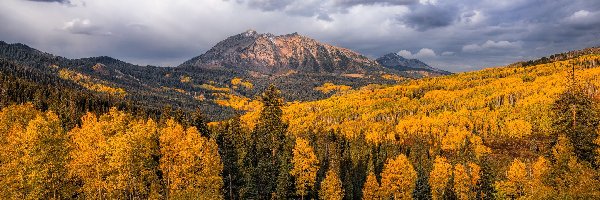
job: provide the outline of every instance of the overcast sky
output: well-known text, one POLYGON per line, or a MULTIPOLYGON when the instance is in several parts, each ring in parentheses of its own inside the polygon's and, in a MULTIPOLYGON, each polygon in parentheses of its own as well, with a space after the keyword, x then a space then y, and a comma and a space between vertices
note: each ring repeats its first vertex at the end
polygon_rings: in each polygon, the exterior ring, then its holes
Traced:
POLYGON ((364 0, 134 0, 1 0, 0 5, 0 39, 9 43, 23 43, 46 52, 70 58, 76 58, 106 55, 139 65, 176 66, 186 60, 205 52, 218 42, 230 36, 252 29, 262 33, 284 34, 296 32, 329 44, 348 48, 373 58, 392 52, 411 58, 418 58, 435 67, 455 72, 475 70, 486 67, 497 66, 571 50, 600 45, 600 0, 364 0))

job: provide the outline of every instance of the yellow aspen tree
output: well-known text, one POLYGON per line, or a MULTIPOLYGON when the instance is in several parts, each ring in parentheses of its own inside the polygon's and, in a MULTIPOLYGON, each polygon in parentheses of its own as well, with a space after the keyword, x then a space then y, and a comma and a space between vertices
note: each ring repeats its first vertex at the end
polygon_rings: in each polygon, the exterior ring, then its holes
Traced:
POLYGON ((107 178, 108 187, 113 188, 114 192, 110 195, 115 198, 143 198, 158 197, 160 192, 159 181, 157 174, 158 170, 158 162, 153 159, 158 156, 159 152, 157 141, 157 125, 151 120, 146 121, 142 120, 131 120, 126 131, 117 133, 109 140, 108 147, 108 165, 112 174, 107 178))
POLYGON ((470 193, 470 188, 471 180, 467 172, 467 169, 462 164, 458 164, 454 166, 454 173, 453 171, 454 179, 454 186, 453 188, 457 198, 462 200, 469 199, 470 193))
POLYGON ((106 188, 103 176, 107 177, 106 169, 107 160, 105 159, 106 153, 104 152, 106 144, 106 138, 102 132, 103 126, 97 119, 96 114, 88 113, 83 116, 81 126, 74 128, 69 132, 71 149, 70 154, 71 159, 68 165, 70 175, 82 182, 82 185, 79 192, 83 193, 86 198, 95 199, 105 198, 106 188))
POLYGON ((597 136, 599 136, 595 139, 595 143, 598 147, 595 150, 596 156, 596 160, 595 158, 596 165, 600 166, 600 126, 597 132, 597 136))
MULTIPOLYGON (((12 129, 13 132, 9 134, 11 160, 5 160, 1 163, 0 178, 5 179, 3 187, 8 187, 6 197, 12 199, 16 198, 35 199, 53 199, 66 198, 70 196, 68 182, 66 178, 67 172, 65 165, 67 160, 68 153, 67 142, 67 136, 62 127, 61 122, 57 115, 51 112, 43 113, 36 111, 33 107, 25 106, 20 109, 29 113, 35 113, 38 115, 29 121, 25 127, 20 124, 18 129, 12 129)), ((16 121, 11 123, 25 123, 26 121, 16 121)))
POLYGON ((312 148, 307 140, 301 138, 297 138, 293 151, 293 159, 292 157, 293 167, 291 171, 290 170, 291 175, 295 177, 296 184, 297 194, 304 197, 307 193, 314 185, 316 181, 316 177, 319 165, 318 166, 319 162, 312 148))
POLYGON ((325 178, 321 183, 321 188, 319 192, 319 195, 320 199, 327 200, 342 200, 344 196, 344 190, 340 179, 336 172, 332 169, 330 169, 326 174, 325 178))
POLYGON ((477 198, 477 195, 479 191, 480 193, 479 182, 480 178, 481 180, 481 167, 475 163, 471 162, 468 162, 467 164, 470 177, 470 188, 469 199, 473 199, 477 198))
POLYGON ((221 188, 224 184, 220 174, 223 168, 218 152, 218 148, 216 142, 202 137, 195 127, 185 128, 171 119, 166 122, 165 127, 160 130, 160 150, 161 154, 160 167, 163 173, 163 178, 165 182, 167 198, 186 199, 219 199, 223 198, 221 188))
POLYGON ((19 160, 23 155, 23 146, 20 141, 25 132, 29 122, 41 114, 41 112, 35 110, 31 104, 25 104, 23 105, 16 105, 3 108, 0 112, 0 199, 7 199, 24 198, 28 195, 25 190, 23 181, 26 174, 19 160))
POLYGON ((525 189, 527 182, 527 172, 526 165, 518 159, 514 159, 514 160, 507 172, 507 180, 503 181, 496 182, 496 189, 500 198, 511 198, 515 199, 525 195, 525 189))
POLYGON ((389 159, 385 165, 382 173, 381 188, 382 193, 384 197, 393 197, 393 199, 412 199, 412 193, 416 186, 415 182, 417 178, 417 174, 412 165, 409 161, 405 155, 401 154, 394 159, 389 159))
POLYGON ((23 160, 23 164, 31 168, 28 174, 30 180, 29 181, 32 190, 28 197, 34 199, 48 199, 69 198, 68 194, 62 194, 61 190, 69 188, 64 184, 68 181, 66 179, 67 171, 66 166, 68 155, 68 150, 67 145, 68 139, 67 134, 63 130, 61 122, 57 115, 51 112, 49 112, 44 115, 38 116, 28 124, 25 138, 28 140, 22 142, 30 148, 26 149, 25 155, 29 155, 23 160))
POLYGON ((549 199, 553 193, 552 188, 546 185, 544 180, 548 175, 551 165, 551 164, 544 156, 539 156, 537 160, 532 164, 531 168, 531 176, 532 174, 531 180, 528 185, 529 190, 528 195, 532 197, 544 199, 549 199))
POLYGON ((450 178, 452 175, 452 165, 448 162, 446 158, 438 156, 434 161, 433 168, 430 173, 429 180, 429 184, 431 188, 432 196, 432 200, 438 200, 443 198, 445 189, 448 185, 450 178))
POLYGON ((381 199, 380 196, 380 187, 375 176, 373 172, 371 170, 368 175, 365 183, 362 190, 363 195, 362 199, 365 200, 374 200, 381 199))

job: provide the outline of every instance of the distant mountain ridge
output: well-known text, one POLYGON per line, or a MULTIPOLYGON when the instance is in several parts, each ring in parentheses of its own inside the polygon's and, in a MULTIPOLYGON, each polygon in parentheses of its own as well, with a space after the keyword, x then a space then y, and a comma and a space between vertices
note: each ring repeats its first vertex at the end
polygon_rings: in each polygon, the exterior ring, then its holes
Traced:
POLYGON ((378 63, 387 68, 388 68, 400 71, 410 71, 415 70, 417 71, 422 70, 440 74, 441 75, 448 75, 453 73, 446 71, 431 67, 425 63, 417 59, 407 59, 401 56, 396 53, 389 53, 375 60, 378 62, 378 63))
MULTIPOLYGON (((283 97, 288 101, 311 101, 329 97, 337 93, 319 89, 326 86, 357 89, 371 84, 392 85, 412 79, 440 75, 427 68, 401 69, 383 66, 376 61, 347 49, 326 44, 296 33, 277 36, 268 33, 260 34, 255 31, 250 30, 230 37, 218 43, 206 53, 191 59, 176 67, 139 66, 106 56, 72 59, 46 53, 20 43, 10 44, 0 41, 0 57, 20 68, 27 70, 35 69, 46 76, 78 86, 87 92, 104 96, 109 95, 111 99, 130 103, 138 102, 150 110, 158 110, 167 105, 186 111, 192 111, 197 108, 201 108, 211 120, 225 119, 239 113, 245 112, 245 105, 272 83, 282 90, 283 97), (239 86, 243 82, 246 86, 239 86)), ((25 76, 28 81, 36 82, 35 78, 29 79, 25 76)))

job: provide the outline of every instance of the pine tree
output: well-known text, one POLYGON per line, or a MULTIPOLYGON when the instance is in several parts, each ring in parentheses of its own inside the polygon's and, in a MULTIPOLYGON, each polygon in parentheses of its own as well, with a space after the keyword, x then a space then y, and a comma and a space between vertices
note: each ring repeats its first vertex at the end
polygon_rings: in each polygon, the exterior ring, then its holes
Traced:
POLYGON ((275 86, 271 85, 261 96, 261 101, 263 105, 251 139, 252 143, 251 152, 255 157, 248 157, 249 171, 251 174, 247 180, 253 182, 248 184, 249 188, 245 191, 255 197, 244 197, 246 198, 269 199, 276 189, 276 183, 272 180, 276 180, 280 173, 281 166, 279 154, 285 155, 283 151, 286 137, 287 124, 282 121, 282 113, 283 100, 280 92, 275 86))
POLYGON ((222 130, 221 129, 216 141, 219 147, 219 153, 224 166, 222 175, 224 182, 224 197, 228 199, 239 199, 239 190, 243 183, 243 176, 240 168, 241 160, 239 155, 240 151, 246 151, 243 145, 244 141, 243 137, 244 133, 240 123, 239 117, 234 117, 226 122, 222 130))
POLYGON ((573 145, 574 151, 578 158, 591 164, 595 164, 594 156, 597 156, 595 151, 599 146, 593 142, 598 138, 597 132, 600 122, 600 110, 598 109, 598 102, 588 94, 580 87, 574 84, 566 92, 562 93, 554 103, 552 108, 555 115, 553 125, 555 136, 559 134, 565 134, 573 145))
POLYGON ((480 189, 477 193, 477 199, 481 199, 488 200, 494 199, 494 195, 496 192, 494 187, 495 175, 494 173, 493 175, 493 170, 489 163, 488 159, 491 159, 487 156, 482 159, 481 164, 481 177, 479 182, 477 186, 480 189))

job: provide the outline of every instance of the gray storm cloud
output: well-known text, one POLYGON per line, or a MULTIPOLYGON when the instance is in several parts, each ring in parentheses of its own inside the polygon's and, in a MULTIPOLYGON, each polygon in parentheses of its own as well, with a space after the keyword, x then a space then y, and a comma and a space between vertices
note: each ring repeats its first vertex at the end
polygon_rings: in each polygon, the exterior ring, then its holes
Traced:
POLYGON ((175 66, 188 59, 204 52, 223 39, 251 28, 261 32, 280 34, 297 32, 324 42, 354 50, 373 58, 392 52, 400 52, 410 57, 418 58, 433 66, 454 72, 479 69, 485 67, 496 66, 570 50, 600 45, 600 1, 578 0, 558 0, 554 1, 536 0, 503 1, 491 0, 304 0, 202 0, 155 1, 133 0, 5 0, 0 7, 0 22, 5 28, 0 29, 0 40, 13 43, 18 42, 58 55, 74 58, 106 55, 137 64, 147 65, 175 66))

